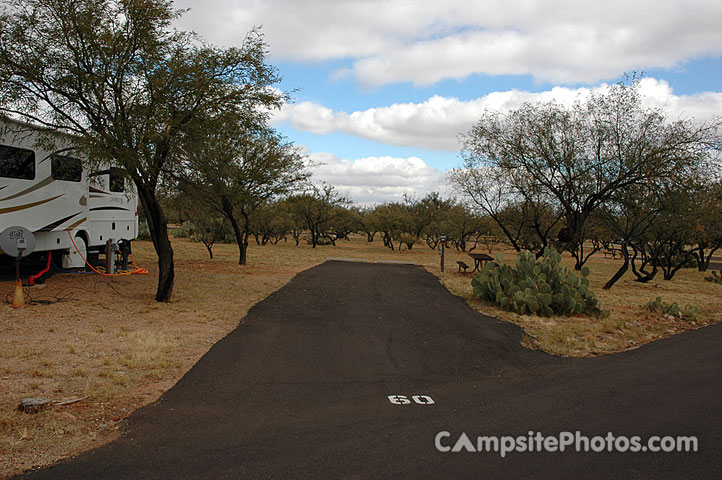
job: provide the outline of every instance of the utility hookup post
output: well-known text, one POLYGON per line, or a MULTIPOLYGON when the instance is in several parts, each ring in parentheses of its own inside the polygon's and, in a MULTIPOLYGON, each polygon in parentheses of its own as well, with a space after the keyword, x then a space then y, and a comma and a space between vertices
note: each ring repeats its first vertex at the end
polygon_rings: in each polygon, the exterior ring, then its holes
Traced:
POLYGON ((18 247, 18 255, 16 258, 16 284, 12 304, 11 304, 13 308, 25 307, 24 298, 24 293, 22 287, 22 282, 20 274, 20 264, 23 253, 26 248, 26 244, 24 239, 19 239, 17 243, 18 247))
POLYGON ((442 274, 444 272, 445 254, 445 247, 446 237, 441 235, 440 240, 441 245, 440 250, 440 266, 442 274))

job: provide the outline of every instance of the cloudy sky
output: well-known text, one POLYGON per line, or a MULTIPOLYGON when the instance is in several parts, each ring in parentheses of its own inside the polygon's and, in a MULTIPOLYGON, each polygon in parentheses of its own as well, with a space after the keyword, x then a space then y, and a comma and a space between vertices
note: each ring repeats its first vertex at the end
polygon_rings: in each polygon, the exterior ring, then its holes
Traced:
POLYGON ((400 199, 404 193, 421 196, 430 191, 446 191, 445 171, 460 166, 458 135, 469 130, 484 109, 507 110, 528 101, 572 102, 579 96, 620 80, 624 73, 645 72, 641 87, 649 105, 663 106, 676 117, 704 119, 722 113, 722 3, 718 0, 445 0, 332 0, 176 0, 176 7, 191 9, 178 21, 181 28, 195 31, 211 42, 222 46, 240 45, 250 28, 261 25, 270 49, 269 62, 278 67, 284 79, 279 88, 293 92, 294 101, 274 116, 274 126, 291 140, 304 147, 314 164, 315 178, 329 182, 358 202, 366 203, 400 199))

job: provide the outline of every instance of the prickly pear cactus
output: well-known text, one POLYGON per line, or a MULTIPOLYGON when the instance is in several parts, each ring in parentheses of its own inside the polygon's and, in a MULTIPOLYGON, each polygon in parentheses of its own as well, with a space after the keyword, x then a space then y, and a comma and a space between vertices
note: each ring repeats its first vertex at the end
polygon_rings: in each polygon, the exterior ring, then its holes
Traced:
POLYGON ((481 271, 472 281, 475 295, 497 304, 507 310, 522 314, 536 314, 544 316, 582 314, 598 316, 607 313, 603 311, 601 303, 589 288, 589 267, 583 267, 580 277, 561 264, 561 254, 548 247, 539 260, 530 252, 520 252, 513 267, 503 263, 503 256, 498 255, 496 261, 487 263, 481 271))

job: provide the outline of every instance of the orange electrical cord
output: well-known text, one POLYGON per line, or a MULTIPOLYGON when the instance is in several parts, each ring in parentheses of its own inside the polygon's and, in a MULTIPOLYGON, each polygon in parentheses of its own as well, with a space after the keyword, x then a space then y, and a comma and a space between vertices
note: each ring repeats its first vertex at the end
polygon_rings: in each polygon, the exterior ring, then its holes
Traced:
POLYGON ((101 272, 94 268, 86 259, 80 251, 75 243, 72 234, 68 229, 68 234, 74 247, 85 263, 96 273, 103 276, 122 276, 134 274, 147 274, 149 273, 147 269, 138 267, 134 258, 133 255, 129 255, 132 260, 133 266, 137 269, 129 272, 115 273, 107 273, 101 272))

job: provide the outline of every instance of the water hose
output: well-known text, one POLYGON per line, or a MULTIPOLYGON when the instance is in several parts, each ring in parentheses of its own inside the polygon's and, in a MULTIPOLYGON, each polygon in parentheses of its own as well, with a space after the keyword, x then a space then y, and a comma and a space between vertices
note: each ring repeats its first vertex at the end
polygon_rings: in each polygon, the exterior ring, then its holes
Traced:
POLYGON ((36 274, 29 277, 29 284, 30 286, 34 286, 36 280, 49 271, 51 264, 51 258, 52 252, 48 250, 48 255, 46 267, 36 274))
POLYGON ((136 270, 132 271, 128 271, 120 273, 104 273, 99 271, 90 264, 80 251, 75 243, 72 234, 68 229, 68 234, 75 249, 78 254, 88 266, 96 273, 102 276, 124 276, 134 274, 148 274, 148 270, 145 268, 141 268, 137 266, 135 259, 132 255, 128 255, 131 259, 136 270))

